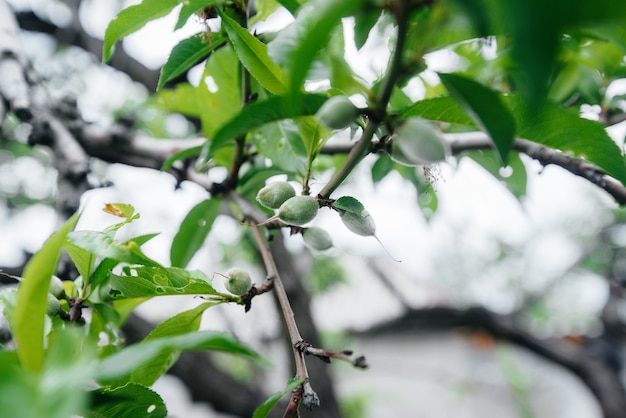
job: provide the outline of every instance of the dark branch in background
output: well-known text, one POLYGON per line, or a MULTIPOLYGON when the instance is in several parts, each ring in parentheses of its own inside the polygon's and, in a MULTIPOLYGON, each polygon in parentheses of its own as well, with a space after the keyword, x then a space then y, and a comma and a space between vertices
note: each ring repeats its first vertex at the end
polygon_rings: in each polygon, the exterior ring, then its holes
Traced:
MULTIPOLYGON (((91 53, 100 61, 102 60, 103 41, 88 34, 81 25, 78 14, 80 1, 76 0, 73 0, 64 2, 70 7, 72 14, 72 18, 70 24, 65 27, 59 27, 47 21, 43 20, 35 13, 31 11, 22 11, 15 14, 20 27, 25 30, 29 31, 49 34, 62 44, 77 46, 91 53)), ((114 68, 127 74, 134 80, 146 86, 151 91, 155 91, 159 76, 159 71, 154 69, 149 68, 126 53, 121 46, 116 49, 112 58, 108 64, 114 68)))
MULTIPOLYGON (((216 366, 211 353, 207 352, 184 352, 168 373, 180 378, 188 388, 194 401, 210 403, 215 410, 243 417, 251 417, 254 411, 266 398, 268 394, 264 393, 258 388, 251 385, 242 384, 216 366)), ((123 330, 126 334, 128 343, 138 343, 154 328, 152 324, 133 313, 125 323, 123 330)))
POLYGON ((551 362, 555 363, 572 372, 587 386, 597 399, 603 412, 604 418, 623 418, 626 405, 626 395, 620 379, 619 371, 611 367, 605 362, 586 353, 585 345, 579 346, 559 340, 541 340, 533 336, 518 325, 514 317, 493 313, 481 307, 475 307, 464 309, 438 307, 412 310, 401 317, 380 325, 361 334, 376 336, 400 332, 422 332, 426 330, 448 330, 458 328, 466 328, 486 331, 497 339, 507 341, 524 348, 551 362))

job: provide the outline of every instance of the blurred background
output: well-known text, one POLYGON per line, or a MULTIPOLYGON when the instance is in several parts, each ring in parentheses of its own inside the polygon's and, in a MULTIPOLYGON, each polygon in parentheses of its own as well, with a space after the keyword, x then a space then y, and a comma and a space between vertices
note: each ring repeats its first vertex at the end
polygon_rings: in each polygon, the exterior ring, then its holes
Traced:
MULTIPOLYGON (((371 178, 380 157, 371 155, 336 194, 356 196, 376 220, 378 240, 349 233, 332 212, 323 210, 314 223, 332 233, 335 247, 327 253, 310 253, 299 236, 284 237, 310 305, 312 319, 326 348, 350 348, 367 357, 369 369, 361 372, 345 364, 322 365, 332 377, 342 416, 380 418, 394 416, 455 417, 591 418, 605 416, 601 404, 624 392, 610 382, 623 382, 623 327, 626 313, 622 287, 626 265, 624 212, 605 192, 557 167, 544 167, 522 156, 524 176, 510 167, 499 171, 498 178, 476 163, 478 155, 459 156, 428 170, 435 194, 417 194, 413 185, 394 173, 375 183, 371 178)), ((125 3, 120 1, 74 0, 10 0, 22 30, 23 51, 53 97, 74 97, 84 120, 106 128, 127 119, 149 136, 160 138, 192 137, 195 126, 181 115, 163 113, 148 101, 171 47, 190 34, 202 30, 202 21, 173 32, 173 15, 150 24, 123 42, 110 66, 101 64, 100 55, 105 27, 125 3)), ((28 258, 59 224, 59 177, 52 153, 44 146, 28 146, 29 127, 16 121, 4 123, 0 146, 0 269, 18 275, 28 258)), ((80 207, 83 213, 77 229, 101 230, 115 221, 101 210, 107 202, 132 203, 142 217, 122 231, 129 236, 157 232, 161 234, 144 247, 146 254, 167 265, 171 242, 188 210, 208 196, 205 188, 188 181, 180 183, 168 173, 93 159, 90 163, 89 189, 81 190, 80 207)), ((246 314, 238 306, 219 306, 206 312, 201 328, 231 332, 275 363, 273 370, 257 370, 226 357, 213 359, 219 371, 235 382, 257 388, 261 400, 284 387, 292 372, 274 299, 267 295, 255 299, 252 311, 246 314)), ((250 268, 257 283, 265 279, 240 223, 222 214, 208 239, 188 267, 211 275, 238 264, 250 268)), ((211 395, 189 387, 193 379, 179 371, 161 378, 153 388, 166 399, 171 417, 216 417, 247 416, 235 408, 212 403, 211 395)), ((371 81, 381 70, 388 34, 382 33, 348 58, 359 75, 371 81)), ((187 297, 167 297, 146 302, 138 308, 139 319, 155 324, 202 301, 187 297)), ((453 53, 429 57, 429 69, 456 68, 464 63, 453 53)), ((417 98, 424 95, 424 86, 408 84, 407 95, 417 98)), ((622 123, 609 132, 621 147, 624 136, 622 123)), ((271 17, 268 25, 285 25, 286 13, 271 17)), ((312 182, 313 193, 328 179, 321 177, 312 182)), ((192 70, 187 76, 193 83, 200 75, 192 70)), ((611 94, 621 95, 620 84, 616 83, 611 94)))

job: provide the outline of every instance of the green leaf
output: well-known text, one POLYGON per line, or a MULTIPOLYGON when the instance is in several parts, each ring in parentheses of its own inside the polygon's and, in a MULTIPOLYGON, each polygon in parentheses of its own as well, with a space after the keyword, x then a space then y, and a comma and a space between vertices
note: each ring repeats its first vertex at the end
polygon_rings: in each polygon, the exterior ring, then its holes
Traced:
POLYGON ((312 162, 319 153, 328 139, 330 138, 331 132, 320 124, 319 123, 316 117, 312 116, 298 118, 296 121, 298 126, 298 131, 307 153, 308 161, 312 162))
POLYGON ((195 87, 188 83, 180 83, 176 85, 174 89, 163 89, 158 92, 152 97, 152 101, 156 107, 173 112, 177 112, 187 116, 199 118, 201 114, 201 109, 199 96, 200 96, 198 88, 195 87))
MULTIPOLYGON (((186 334, 199 330, 203 312, 207 309, 219 303, 215 302, 206 302, 190 310, 178 314, 168 319, 157 326, 140 344, 161 338, 186 334)), ((173 348, 162 350, 159 356, 135 369, 131 373, 131 381, 143 385, 150 386, 176 362, 180 355, 180 351, 173 348)))
POLYGON ((104 258, 98 265, 94 271, 90 286, 88 290, 89 294, 83 297, 89 297, 93 290, 96 290, 100 286, 107 282, 110 277, 110 273, 113 269, 120 262, 112 258, 104 258))
POLYGON ((233 49, 229 46, 225 46, 212 54, 207 61, 201 81, 197 89, 196 97, 205 138, 213 138, 217 130, 236 115, 241 109, 241 86, 239 61, 233 49))
POLYGON ((296 20, 278 34, 277 38, 268 45, 270 56, 281 65, 285 64, 289 69, 290 82, 288 90, 292 95, 300 93, 309 69, 318 52, 326 47, 334 28, 340 24, 343 17, 353 14, 366 0, 346 0, 342 1, 328 0, 317 0, 309 2, 299 10, 296 20))
POLYGON ((305 167, 304 160, 306 156, 306 151, 301 137, 296 127, 289 121, 278 121, 280 122, 269 123, 252 132, 252 139, 259 153, 272 161, 273 168, 277 168, 285 173, 304 173, 305 167))
POLYGON ((362 48, 369 37, 369 34, 371 30, 376 24, 382 13, 382 9, 375 7, 368 7, 361 10, 355 14, 354 37, 355 45, 358 51, 362 48))
POLYGON ((467 126, 476 127, 473 121, 455 100, 449 96, 442 96, 418 101, 411 105, 402 109, 401 114, 402 120, 411 117, 421 117, 426 119, 458 124, 467 126))
POLYGON ((131 6, 119 12, 117 16, 110 22, 105 32, 103 51, 103 61, 106 62, 110 59, 113 53, 115 43, 145 26, 148 22, 167 15, 173 8, 179 4, 179 0, 144 0, 139 4, 131 6))
POLYGON ((504 184, 511 193, 518 199, 522 197, 526 194, 527 176, 526 168, 517 153, 511 153, 507 167, 503 168, 499 162, 498 158, 492 150, 465 151, 462 156, 467 156, 479 164, 492 175, 504 184))
POLYGON ((84 416, 87 418, 101 418, 105 417, 126 418, 163 418, 167 416, 167 409, 165 403, 157 393, 146 387, 135 383, 127 383, 126 385, 112 389, 108 388, 100 388, 90 392, 92 401, 91 406, 84 416))
POLYGON ((20 365, 15 351, 0 351, 0 393, 0 408, 4 411, 11 411, 11 415, 22 417, 37 417, 41 416, 40 406, 37 401, 40 395, 37 376, 33 373, 23 369, 20 365))
POLYGON ((371 171, 372 177, 372 182, 377 183, 387 176, 392 170, 394 165, 393 162, 389 156, 385 154, 380 154, 377 160, 372 167, 371 171))
POLYGON ((624 184, 626 184, 626 167, 621 150, 609 136, 603 126, 597 122, 582 118, 575 112, 547 103, 536 108, 532 115, 528 116, 524 110, 527 106, 518 98, 512 97, 508 101, 516 116, 519 129, 518 136, 565 152, 569 152, 594 164, 624 184))
POLYGON ((17 347, 17 353, 21 363, 25 370, 36 372, 40 371, 43 365, 44 349, 44 321, 48 291, 51 276, 55 273, 60 252, 68 234, 74 228, 80 216, 76 214, 69 219, 66 223, 45 242, 40 250, 33 256, 24 269, 23 278, 18 290, 16 304, 13 311, 11 328, 17 347))
POLYGON ((222 46, 225 40, 221 34, 212 34, 209 36, 203 33, 200 33, 183 40, 174 47, 171 52, 167 61, 163 66, 161 70, 157 88, 158 91, 168 82, 186 71, 211 54, 211 52, 222 46))
POLYGON ((74 245, 71 242, 67 241, 64 246, 64 248, 72 260, 77 269, 79 273, 84 279, 88 279, 90 277, 93 270, 96 258, 94 254, 84 249, 74 245))
POLYGON ((175 267, 185 267, 204 243, 221 208, 221 199, 208 199, 198 204, 192 208, 182 222, 180 227, 172 242, 170 254, 171 265, 175 267))
POLYGON ((54 338, 49 339, 48 353, 42 370, 37 374, 21 368, 15 351, 0 351, 0 408, 4 416, 24 418, 64 418, 81 415, 88 402, 87 394, 84 388, 88 381, 90 371, 88 366, 90 359, 89 353, 81 350, 85 340, 82 331, 73 327, 60 330, 54 332, 54 338))
POLYGON ((127 224, 131 222, 140 218, 140 214, 135 212, 134 206, 130 204, 120 203, 107 203, 103 209, 104 212, 125 219, 121 222, 108 227, 103 231, 106 233, 112 233, 118 230, 127 224))
POLYGON ((276 393, 269 398, 254 411, 252 418, 266 418, 270 412, 279 401, 282 397, 296 389, 300 385, 304 383, 304 379, 290 379, 286 388, 282 391, 276 393))
POLYGON ((228 37, 242 64, 257 81, 268 91, 276 95, 281 95, 287 93, 286 84, 286 76, 281 68, 272 61, 269 56, 267 50, 267 46, 232 19, 225 14, 220 12, 222 23, 228 37))
POLYGON ((120 299, 174 295, 213 295, 217 293, 210 283, 208 278, 203 274, 199 272, 191 272, 175 267, 168 268, 158 267, 138 267, 131 269, 134 274, 122 276, 110 273, 110 283, 109 296, 114 299, 120 299))
POLYGON ((211 156, 217 150, 235 138, 270 122, 310 115, 314 115, 327 98, 325 96, 313 94, 306 94, 301 102, 294 106, 292 101, 288 97, 282 96, 272 96, 265 100, 251 103, 245 107, 234 117, 222 126, 221 126, 207 146, 209 151, 207 156, 211 156))
POLYGON ((224 352, 245 357, 265 366, 270 364, 255 352, 240 343, 230 335, 218 332, 201 331, 180 335, 158 338, 148 341, 128 346, 119 352, 103 359, 96 364, 95 377, 99 380, 106 380, 125 377, 138 367, 160 356, 167 350, 194 351, 207 350, 224 352))
POLYGON ((479 128, 489 135, 494 144, 502 163, 506 165, 509 152, 513 143, 516 130, 515 120, 501 100, 499 95, 495 92, 470 79, 454 74, 440 74, 439 77, 452 96, 461 106, 479 128))
POLYGON ((99 257, 106 258, 110 258, 120 262, 124 262, 132 264, 136 264, 154 266, 160 266, 157 262, 151 259, 141 252, 138 244, 133 240, 123 243, 113 239, 109 234, 97 231, 76 231, 69 234, 69 241, 76 246, 84 249, 99 257))
POLYGON ((332 206, 337 209, 348 212, 354 213, 360 215, 365 209, 361 202, 355 198, 351 196, 343 196, 333 202, 332 206))

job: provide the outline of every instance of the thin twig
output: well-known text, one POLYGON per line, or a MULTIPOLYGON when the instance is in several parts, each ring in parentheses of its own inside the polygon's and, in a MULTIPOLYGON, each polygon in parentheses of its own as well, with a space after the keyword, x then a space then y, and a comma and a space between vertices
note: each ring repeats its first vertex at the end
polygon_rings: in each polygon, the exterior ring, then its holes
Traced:
POLYGON ((257 226, 255 220, 251 219, 250 221, 253 233, 266 269, 268 276, 273 277, 274 288, 277 296, 284 320, 285 320, 293 351, 296 369, 295 379, 303 379, 308 380, 308 373, 303 354, 295 346, 303 340, 298 329, 293 312, 284 287, 269 247, 259 228, 257 226))

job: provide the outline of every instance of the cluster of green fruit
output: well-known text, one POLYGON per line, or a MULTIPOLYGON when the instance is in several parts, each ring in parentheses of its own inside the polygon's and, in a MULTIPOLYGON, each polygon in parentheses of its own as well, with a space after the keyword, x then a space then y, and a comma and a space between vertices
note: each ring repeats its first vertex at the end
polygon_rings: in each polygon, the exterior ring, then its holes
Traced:
POLYGON ((59 299, 62 299, 66 297, 65 289, 63 283, 59 277, 53 275, 50 284, 47 296, 46 314, 52 317, 58 314, 61 309, 61 304, 59 299))
MULTIPOLYGON (((288 182, 282 181, 278 181, 269 184, 259 191, 256 198, 259 203, 266 208, 277 211, 276 218, 288 225, 301 227, 314 220, 318 213, 319 209, 319 203, 314 197, 308 196, 296 196, 296 191, 288 182)), ((302 235, 306 244, 315 249, 321 251, 327 250, 332 247, 332 240, 329 234, 321 228, 314 227, 302 228, 302 235)))
MULTIPOLYGON (((286 181, 276 181, 265 186, 258 193, 256 198, 259 203, 266 208, 276 210, 277 214, 272 219, 277 219, 291 226, 302 227, 315 219, 319 210, 319 204, 316 198, 309 196, 297 196, 294 188, 286 181)), ((331 203, 330 207, 338 212, 343 223, 351 231, 362 236, 375 236, 376 229, 374 221, 369 213, 357 199, 349 196, 344 196, 331 203)), ((310 247, 319 251, 323 251, 332 247, 332 239, 326 231, 317 227, 302 228, 302 235, 305 243, 310 247)))

